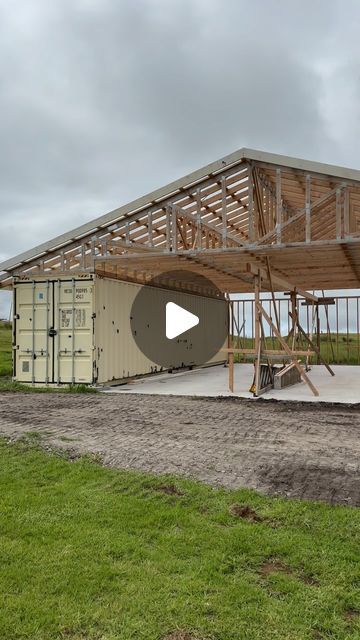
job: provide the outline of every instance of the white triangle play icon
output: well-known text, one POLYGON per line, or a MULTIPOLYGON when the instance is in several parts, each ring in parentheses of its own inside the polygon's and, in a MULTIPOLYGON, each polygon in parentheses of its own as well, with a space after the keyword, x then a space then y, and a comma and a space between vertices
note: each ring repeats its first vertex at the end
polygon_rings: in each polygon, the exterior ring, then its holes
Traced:
POLYGON ((170 302, 166 304, 166 336, 168 339, 172 339, 187 331, 198 324, 199 324, 199 317, 174 303, 170 302))

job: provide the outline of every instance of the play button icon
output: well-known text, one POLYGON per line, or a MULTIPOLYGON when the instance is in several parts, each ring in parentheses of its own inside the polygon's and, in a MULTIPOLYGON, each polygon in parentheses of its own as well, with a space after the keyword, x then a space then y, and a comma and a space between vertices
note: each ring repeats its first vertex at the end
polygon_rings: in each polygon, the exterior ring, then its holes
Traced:
POLYGON ((171 340, 179 336, 199 324, 199 317, 173 302, 168 302, 166 305, 166 337, 171 340))
POLYGON ((174 370, 202 365, 209 362, 222 361, 227 357, 221 349, 227 346, 229 320, 228 305, 223 293, 217 289, 216 285, 205 277, 186 269, 182 270, 162 272, 155 276, 139 289, 133 300, 130 313, 130 326, 133 339, 140 352, 135 355, 149 373, 165 370, 174 370), (141 360, 141 353, 148 361, 141 360))

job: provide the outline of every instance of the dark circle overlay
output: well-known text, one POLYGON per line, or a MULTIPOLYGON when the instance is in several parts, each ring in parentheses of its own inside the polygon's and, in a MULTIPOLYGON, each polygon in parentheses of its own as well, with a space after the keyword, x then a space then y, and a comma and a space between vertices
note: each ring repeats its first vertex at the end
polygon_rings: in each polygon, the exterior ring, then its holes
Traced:
MULTIPOLYGON (((148 284, 142 286, 135 298, 131 309, 130 322, 133 337, 142 354, 155 364, 154 370, 171 369, 194 366, 200 366, 210 361, 226 344, 228 333, 228 307, 223 295, 213 282, 202 276, 190 271, 178 271, 164 272, 150 280, 148 284), (199 324, 171 340, 166 337, 166 305, 169 301, 176 304, 199 317, 199 324), (208 296, 167 289, 165 283, 175 287, 177 282, 192 282, 200 286, 202 292, 207 292, 208 296)), ((223 352, 217 360, 225 360, 227 355, 223 352)))

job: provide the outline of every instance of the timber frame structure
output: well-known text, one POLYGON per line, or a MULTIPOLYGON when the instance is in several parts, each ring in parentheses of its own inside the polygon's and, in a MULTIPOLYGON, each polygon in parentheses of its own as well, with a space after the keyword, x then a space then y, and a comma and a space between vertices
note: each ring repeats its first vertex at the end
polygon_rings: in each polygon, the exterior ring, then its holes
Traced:
POLYGON ((0 264, 0 287, 11 289, 14 277, 32 279, 38 275, 54 277, 59 274, 95 273, 101 276, 145 284, 155 277, 160 285, 201 294, 218 295, 215 290, 204 290, 203 275, 225 294, 255 292, 257 311, 255 357, 257 364, 262 356, 263 321, 267 322, 279 337, 283 355, 295 363, 300 354, 288 347, 281 334, 274 304, 274 320, 261 308, 260 290, 292 292, 296 314, 296 297, 301 296, 315 304, 318 300, 309 290, 358 288, 360 284, 360 171, 292 158, 243 148, 185 177, 20 255, 0 264))

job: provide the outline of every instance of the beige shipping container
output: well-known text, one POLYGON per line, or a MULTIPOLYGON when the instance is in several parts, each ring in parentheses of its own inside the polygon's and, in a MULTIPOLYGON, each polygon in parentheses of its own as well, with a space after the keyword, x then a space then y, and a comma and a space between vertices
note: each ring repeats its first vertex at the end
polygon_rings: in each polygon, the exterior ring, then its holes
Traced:
POLYGON ((94 281, 92 277, 82 277, 51 279, 39 278, 32 280, 14 280, 14 379, 21 382, 38 384, 93 383, 94 341, 94 281))
MULTIPOLYGON (((33 280, 19 279, 14 281, 14 379, 27 384, 87 384, 104 383, 152 373, 160 370, 159 365, 146 357, 136 344, 131 331, 131 308, 141 285, 87 274, 51 279, 42 276, 33 280)), ((192 328, 186 333, 190 347, 185 362, 183 353, 175 340, 171 368, 200 365, 201 346, 212 343, 216 337, 227 335, 228 321, 228 310, 226 301, 153 287, 150 295, 154 302, 154 306, 164 304, 168 298, 195 313, 206 315, 207 320, 201 332, 201 345, 192 340, 192 328)), ((224 353, 220 350, 209 360, 208 365, 225 361, 224 353)), ((139 331, 144 329, 140 322, 139 331)), ((222 346, 227 346, 225 339, 222 346)))

